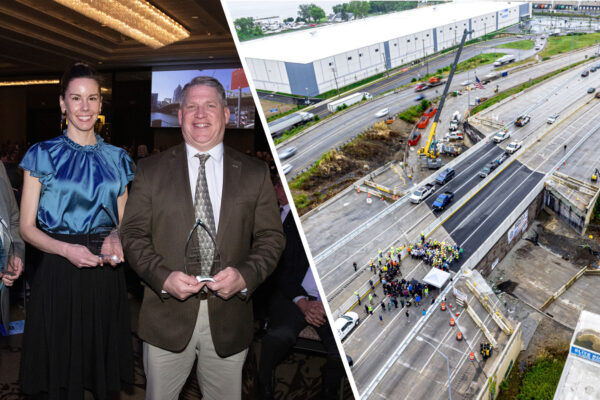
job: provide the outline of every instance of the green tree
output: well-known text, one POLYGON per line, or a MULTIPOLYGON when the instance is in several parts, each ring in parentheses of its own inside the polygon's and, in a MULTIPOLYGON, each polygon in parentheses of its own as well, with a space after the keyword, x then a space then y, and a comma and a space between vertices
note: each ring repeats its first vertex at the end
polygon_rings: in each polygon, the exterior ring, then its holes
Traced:
POLYGON ((234 25, 237 33, 240 40, 246 40, 257 37, 262 36, 264 34, 259 26, 254 24, 253 18, 249 17, 244 18, 239 18, 234 21, 234 25))
POLYGON ((290 17, 283 20, 284 23, 289 23, 294 22, 294 18, 292 17, 290 17))
POLYGON ((309 22, 311 17, 310 12, 313 6, 316 6, 313 4, 300 4, 302 5, 299 5, 298 17, 307 22, 309 22))
POLYGON ((338 4, 333 6, 332 9, 335 14, 340 13, 343 11, 344 7, 347 4, 338 4))
POLYGON ((370 8, 369 3, 370 2, 364 1, 351 1, 348 6, 348 11, 352 13, 353 14, 355 18, 362 18, 367 16, 370 8))
POLYGON ((239 18, 234 21, 234 24, 238 35, 244 35, 246 36, 251 35, 254 27, 253 17, 246 17, 244 18, 239 18))
POLYGON ((323 19, 327 17, 323 9, 315 5, 313 5, 310 11, 310 15, 312 18, 314 22, 318 22, 323 19))

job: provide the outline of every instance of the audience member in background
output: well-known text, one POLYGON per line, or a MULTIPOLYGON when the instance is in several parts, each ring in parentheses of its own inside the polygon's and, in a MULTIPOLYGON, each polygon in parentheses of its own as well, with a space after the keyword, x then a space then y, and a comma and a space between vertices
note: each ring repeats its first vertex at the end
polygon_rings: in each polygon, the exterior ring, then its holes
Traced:
POLYGON ((33 279, 26 318, 20 374, 23 393, 52 399, 67 398, 83 399, 85 390, 91 392, 96 399, 112 398, 120 391, 123 383, 133 383, 133 362, 128 301, 123 268, 119 264, 124 260, 119 240, 109 242, 100 237, 96 238, 99 227, 110 226, 122 216, 127 198, 127 185, 134 177, 134 163, 122 149, 107 144, 94 131, 94 125, 101 110, 100 78, 96 71, 83 62, 76 62, 66 70, 61 80, 60 107, 69 125, 61 136, 32 145, 19 165, 25 170, 20 227, 23 239, 43 252, 42 260, 33 279), (99 239, 98 246, 90 249, 86 246, 99 239))
POLYGON ((140 161, 121 229, 124 247, 129 263, 146 284, 140 315, 139 336, 143 339, 144 365, 147 381, 145 398, 159 400, 176 399, 197 359, 196 374, 204 400, 240 400, 242 389, 242 369, 253 334, 253 324, 251 295, 275 268, 284 245, 284 237, 268 168, 263 162, 246 156, 222 144, 229 115, 224 88, 216 79, 209 77, 195 77, 182 91, 179 117, 184 143, 140 161), (185 250, 188 237, 192 246, 200 249, 198 256, 202 263, 185 264, 185 250), (213 282, 198 281, 196 275, 212 276, 213 282))
POLYGON ((21 238, 18 231, 19 225, 19 211, 15 197, 14 192, 3 164, 4 163, 0 162, 0 226, 0 268, 0 309, 1 321, 4 326, 5 332, 8 333, 10 320, 9 292, 8 287, 12 286, 15 280, 19 278, 23 270, 23 264, 25 248, 24 243, 21 238), (15 251, 10 254, 10 250, 15 251))
POLYGON ((277 287, 271 297, 269 307, 268 328, 265 336, 263 337, 259 364, 259 382, 260 398, 264 400, 273 399, 273 373, 276 366, 287 354, 295 344, 299 333, 308 325, 312 325, 317 331, 327 351, 327 361, 322 370, 322 399, 336 399, 344 372, 342 361, 314 278, 296 225, 281 181, 275 184, 275 190, 279 203, 282 208, 281 215, 286 236, 286 245, 274 276, 277 287))

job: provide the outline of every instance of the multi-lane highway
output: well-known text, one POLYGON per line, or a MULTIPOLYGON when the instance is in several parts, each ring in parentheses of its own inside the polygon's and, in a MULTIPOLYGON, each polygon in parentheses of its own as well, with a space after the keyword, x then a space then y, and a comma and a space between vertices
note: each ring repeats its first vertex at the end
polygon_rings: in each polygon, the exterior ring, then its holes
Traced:
MULTIPOLYGON (((390 115, 404 110, 415 104, 416 92, 411 88, 395 93, 391 93, 377 98, 327 119, 321 123, 308 129, 296 137, 278 146, 278 153, 292 146, 299 149, 293 158, 285 161, 294 167, 287 177, 292 177, 299 172, 313 164, 321 155, 353 138, 370 127, 378 120, 375 116, 376 112, 384 108, 389 108, 390 115)), ((472 91, 470 97, 470 101, 474 102, 476 97, 490 97, 496 85, 500 85, 500 90, 517 85, 561 67, 568 63, 580 60, 595 53, 597 49, 591 49, 586 52, 577 52, 572 55, 565 55, 541 62, 529 68, 513 72, 509 70, 509 76, 489 83, 487 91, 472 91)), ((473 81, 475 73, 482 81, 484 76, 493 70, 493 66, 487 65, 472 71, 456 74, 450 90, 459 90, 464 87, 460 84, 467 80, 473 81)), ((421 92, 430 100, 440 96, 443 90, 441 86, 421 92)), ((455 108, 448 104, 445 108, 446 112, 452 112, 455 108)), ((523 57, 533 54, 535 50, 529 50, 523 57)), ((498 50, 485 47, 485 51, 498 50)), ((507 52, 516 53, 512 50, 502 49, 507 52)), ((396 86, 386 86, 388 90, 396 86)), ((449 120, 443 114, 442 119, 449 120)))
MULTIPOLYGON (((491 176, 483 181, 477 173, 487 163, 499 156, 510 139, 498 146, 491 141, 480 144, 455 161, 457 176, 421 205, 413 205, 402 199, 390 205, 377 202, 367 206, 359 193, 348 193, 303 220, 303 224, 331 309, 335 311, 352 303, 354 290, 364 286, 371 276, 366 265, 378 250, 414 241, 421 231, 431 232, 430 237, 460 244, 465 250, 465 259, 475 251, 528 193, 548 174, 563 163, 579 162, 585 152, 594 152, 596 147, 590 144, 600 133, 600 104, 586 89, 600 86, 600 73, 593 73, 587 78, 581 78, 581 71, 589 65, 567 72, 511 99, 487 113, 509 122, 526 111, 531 117, 531 122, 520 129, 509 124, 513 139, 523 141, 524 148, 511 157, 491 176), (430 211, 433 198, 441 189, 455 192, 455 203, 465 203, 459 209, 439 216, 430 211), (550 113, 560 113, 555 125, 546 124, 546 119, 550 113), (363 268, 355 273, 351 267, 354 260, 363 268)), ((411 341, 404 351, 397 355, 393 354, 398 345, 405 339, 420 316, 412 311, 408 319, 400 309, 387 314, 382 324, 377 318, 369 317, 359 307, 363 322, 344 342, 344 348, 355 360, 353 374, 360 392, 368 391, 373 398, 422 398, 427 390, 427 398, 444 398, 446 391, 445 359, 433 355, 428 343, 411 341), (415 385, 415 379, 424 383, 415 385)), ((470 383, 483 379, 477 369, 462 362, 465 348, 452 342, 454 338, 446 337, 448 320, 431 315, 431 319, 418 335, 447 350, 446 354, 462 355, 449 363, 453 372, 452 387, 465 398, 470 398, 470 383)), ((407 277, 421 279, 430 268, 407 257, 402 263, 402 274, 407 277)), ((469 326, 470 320, 466 318, 465 329, 476 336, 478 330, 469 326)), ((590 154, 597 159, 599 154, 590 154)))

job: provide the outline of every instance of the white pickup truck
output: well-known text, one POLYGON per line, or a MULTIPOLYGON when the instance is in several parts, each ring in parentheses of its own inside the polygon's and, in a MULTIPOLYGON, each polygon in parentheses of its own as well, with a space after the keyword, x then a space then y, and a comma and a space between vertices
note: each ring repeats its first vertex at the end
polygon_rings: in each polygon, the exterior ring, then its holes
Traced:
POLYGON ((424 186, 420 187, 413 192, 410 196, 409 198, 411 202, 417 204, 419 203, 431 195, 435 190, 435 185, 431 184, 425 184, 424 186))
POLYGON ((498 143, 502 142, 503 141, 511 136, 511 131, 501 130, 492 138, 493 142, 498 143))

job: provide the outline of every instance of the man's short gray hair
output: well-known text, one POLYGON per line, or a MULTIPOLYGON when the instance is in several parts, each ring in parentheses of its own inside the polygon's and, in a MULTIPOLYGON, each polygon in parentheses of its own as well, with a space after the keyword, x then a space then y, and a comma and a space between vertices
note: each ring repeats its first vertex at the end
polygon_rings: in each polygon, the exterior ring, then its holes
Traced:
POLYGON ((180 108, 182 108, 186 102, 188 93, 191 88, 195 86, 207 86, 212 87, 216 89, 221 98, 222 105, 225 107, 227 106, 227 100, 225 90, 220 82, 216 79, 212 77, 208 76, 199 76, 194 78, 187 84, 184 87, 181 94, 180 108))

